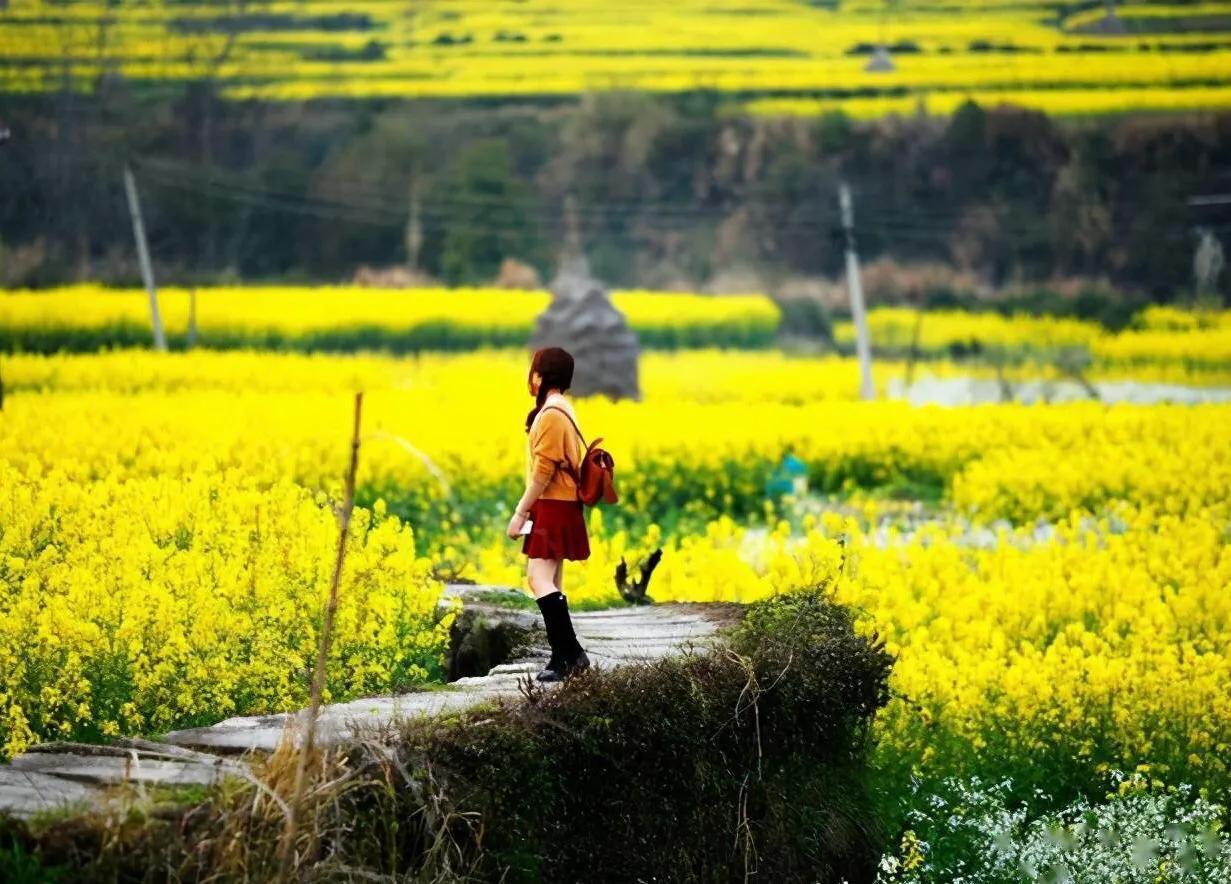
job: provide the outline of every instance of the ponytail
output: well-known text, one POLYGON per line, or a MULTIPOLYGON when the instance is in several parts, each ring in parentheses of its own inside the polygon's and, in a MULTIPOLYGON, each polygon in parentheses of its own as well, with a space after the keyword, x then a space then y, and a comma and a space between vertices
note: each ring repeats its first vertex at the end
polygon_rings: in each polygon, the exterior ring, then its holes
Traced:
POLYGON ((564 349, 557 347, 548 347, 535 351, 529 371, 528 381, 537 370, 542 379, 536 398, 536 403, 526 416, 525 429, 528 434, 535 419, 544 406, 548 392, 552 389, 557 389, 562 392, 569 389, 573 378, 574 364, 573 357, 564 349))

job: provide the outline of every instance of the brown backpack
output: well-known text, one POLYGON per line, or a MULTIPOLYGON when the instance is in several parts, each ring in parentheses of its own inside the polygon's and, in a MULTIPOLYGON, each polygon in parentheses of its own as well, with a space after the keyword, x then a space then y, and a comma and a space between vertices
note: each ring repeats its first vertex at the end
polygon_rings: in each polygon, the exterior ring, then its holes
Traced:
POLYGON ((547 406, 541 410, 555 410, 564 414, 577 433, 585 449, 579 474, 566 459, 563 465, 564 469, 574 480, 577 486, 580 500, 587 506, 593 506, 600 502, 613 504, 618 502, 618 496, 614 484, 614 461, 610 453, 598 446, 603 437, 599 437, 587 445, 584 437, 571 416, 564 410, 555 406, 547 406))

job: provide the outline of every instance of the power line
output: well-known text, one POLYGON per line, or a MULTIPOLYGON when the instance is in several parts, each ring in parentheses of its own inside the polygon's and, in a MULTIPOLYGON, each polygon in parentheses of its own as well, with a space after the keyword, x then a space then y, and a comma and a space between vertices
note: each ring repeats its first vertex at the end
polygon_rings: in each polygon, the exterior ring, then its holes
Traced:
MULTIPOLYGON (((210 175, 194 175, 190 169, 174 168, 146 160, 138 168, 153 175, 154 182, 181 189, 195 189, 274 209, 299 210, 311 213, 348 215, 360 220, 395 222, 404 220, 409 212, 409 204, 327 198, 301 193, 290 193, 235 180, 226 181, 210 175)), ((672 222, 683 222, 674 229, 683 229, 682 223, 721 218, 727 214, 722 208, 647 203, 611 204, 604 203, 579 209, 580 214, 592 221, 634 220, 641 224, 649 223, 669 229, 672 222)), ((555 209, 532 198, 520 202, 503 196, 466 195, 449 196, 448 202, 424 205, 421 213, 432 218, 455 218, 454 210, 459 207, 486 210, 497 208, 515 208, 527 214, 555 216, 555 209)))
MULTIPOLYGON (((207 195, 265 210, 385 227, 403 226, 409 216, 409 203, 396 205, 342 201, 249 186, 240 186, 209 179, 195 179, 144 165, 154 185, 207 195)), ((859 222, 864 236, 922 246, 944 247, 959 230, 965 213, 904 211, 870 206, 859 222)), ((585 213, 588 220, 600 222, 632 218, 632 230, 619 231, 608 228, 593 231, 594 236, 634 242, 653 241, 664 235, 691 232, 697 223, 720 220, 726 213, 699 207, 664 215, 655 206, 630 206, 612 209, 594 205, 585 213)), ((449 203, 421 206, 420 216, 455 231, 493 233, 506 232, 508 225, 500 222, 458 217, 456 207, 478 209, 515 208, 523 215, 543 221, 555 218, 555 211, 532 200, 524 204, 496 196, 474 200, 451 196, 449 203)), ((1016 215, 997 217, 994 236, 1054 236, 1052 219, 1042 213, 1036 217, 1016 215)), ((831 212, 809 214, 779 222, 780 228, 798 233, 837 234, 836 218, 831 212)), ((1187 232, 1160 232, 1158 236, 1175 241, 1187 240, 1187 232)), ((792 211, 806 211, 802 206, 792 211)))
MULTIPOLYGON (((322 202, 342 202, 303 194, 276 190, 261 182, 216 166, 207 169, 197 165, 159 158, 138 157, 137 168, 159 170, 177 176, 188 176, 239 189, 296 199, 311 199, 322 202)), ((600 216, 639 215, 648 211, 660 216, 677 216, 687 219, 714 214, 716 209, 698 205, 692 206, 675 202, 640 200, 617 201, 605 198, 601 204, 583 204, 578 207, 579 214, 600 216)), ((384 199, 390 191, 387 185, 375 185, 367 180, 341 177, 332 174, 324 177, 329 183, 342 185, 347 192, 362 197, 374 197, 373 201, 347 201, 348 206, 373 207, 378 211, 390 210, 405 211, 405 204, 384 199)), ((472 206, 480 208, 503 207, 510 204, 508 196, 468 193, 449 196, 449 204, 472 206)), ((744 199, 769 192, 764 187, 732 186, 727 199, 744 199)), ((689 165, 695 167, 696 160, 685 160, 689 165)))

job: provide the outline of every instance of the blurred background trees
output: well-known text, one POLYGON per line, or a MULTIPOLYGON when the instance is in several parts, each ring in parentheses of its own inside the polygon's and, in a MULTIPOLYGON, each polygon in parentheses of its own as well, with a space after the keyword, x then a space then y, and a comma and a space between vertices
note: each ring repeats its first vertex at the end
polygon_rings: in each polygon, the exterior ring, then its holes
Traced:
MULTIPOLYGON (((11 98, 4 119, 12 134, 0 162, 0 282, 7 286, 41 286, 88 279, 130 285, 138 282, 119 173, 127 160, 137 172, 159 278, 187 283, 232 280, 334 281, 351 277, 358 265, 403 266, 450 283, 488 283, 508 257, 548 275, 562 235, 564 199, 576 198, 581 229, 597 273, 621 287, 774 287, 791 278, 838 275, 842 263, 835 192, 840 178, 853 185, 861 258, 884 265, 947 266, 979 294, 1007 287, 1053 287, 1062 279, 1097 279, 1128 296, 1166 301, 1192 293, 1194 256, 1202 236, 1224 237, 1231 219, 1194 213, 1192 197, 1224 190, 1231 146, 1231 115, 1057 120, 1035 111, 967 104, 950 117, 912 116, 862 123, 832 113, 815 119, 740 118, 719 113, 716 97, 614 94, 476 108, 474 102, 354 101, 277 102, 220 100, 207 70, 225 55, 225 43, 202 48, 203 75, 160 96, 133 94, 118 80, 85 97, 70 90, 11 98)), ((940 280, 922 294, 931 299, 969 295, 940 280)))

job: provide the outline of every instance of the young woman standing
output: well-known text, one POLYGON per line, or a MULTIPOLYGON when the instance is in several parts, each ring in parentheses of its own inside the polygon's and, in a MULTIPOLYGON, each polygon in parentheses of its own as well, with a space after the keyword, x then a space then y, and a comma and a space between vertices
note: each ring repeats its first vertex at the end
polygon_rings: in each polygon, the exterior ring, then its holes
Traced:
POLYGON ((528 391, 536 400, 527 417, 528 451, 527 484, 507 528, 508 537, 517 539, 528 519, 532 524, 521 549, 528 558, 527 572, 529 587, 540 608, 552 653, 546 668, 538 676, 539 681, 558 681, 589 667, 590 662, 575 634, 563 589, 563 560, 585 560, 590 553, 582 503, 579 497, 576 479, 584 453, 572 404, 565 394, 571 385, 575 361, 565 349, 551 347, 535 351, 528 376, 528 391))

